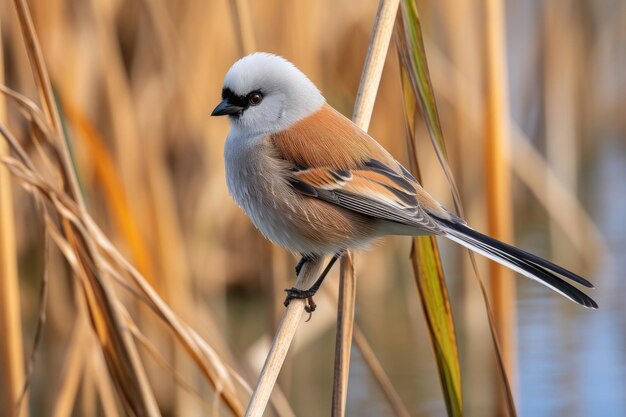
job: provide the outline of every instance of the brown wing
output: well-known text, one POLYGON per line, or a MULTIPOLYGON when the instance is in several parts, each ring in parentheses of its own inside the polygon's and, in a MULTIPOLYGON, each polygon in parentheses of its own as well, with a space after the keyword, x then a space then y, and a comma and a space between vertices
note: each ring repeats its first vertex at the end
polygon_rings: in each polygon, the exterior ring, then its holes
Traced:
POLYGON ((355 212, 376 218, 421 228, 436 234, 440 229, 429 214, 434 214, 421 201, 408 179, 400 176, 396 177, 391 174, 384 174, 372 169, 371 165, 380 165, 379 161, 371 161, 354 170, 334 170, 326 168, 313 168, 301 170, 294 170, 288 180, 293 187, 303 194, 337 205, 355 212))
POLYGON ((319 111, 295 124, 288 129, 270 136, 273 144, 281 156, 287 160, 291 161, 297 166, 310 168, 317 167, 326 167, 334 169, 349 169, 354 168, 372 159, 378 160, 400 174, 400 167, 393 168, 394 158, 379 144, 366 133, 355 125, 348 119, 326 103, 319 111))
POLYGON ((450 214, 420 186, 412 175, 373 139, 350 121, 326 104, 321 110, 287 130, 270 137, 280 158, 293 163, 293 170, 288 174, 288 180, 295 189, 304 194, 372 217, 424 228, 435 232, 440 230, 430 218, 431 214, 448 219, 450 214))

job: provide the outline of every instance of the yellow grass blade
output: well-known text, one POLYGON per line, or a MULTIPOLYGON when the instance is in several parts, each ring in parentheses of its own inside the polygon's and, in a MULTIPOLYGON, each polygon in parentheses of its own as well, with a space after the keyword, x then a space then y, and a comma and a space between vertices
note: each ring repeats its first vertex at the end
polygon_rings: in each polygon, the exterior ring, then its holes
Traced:
MULTIPOLYGON (((417 99, 429 130, 432 142, 449 183, 457 211, 463 217, 463 209, 458 191, 448 163, 442 131, 439 120, 431 82, 428 70, 417 9, 414 0, 404 0, 403 4, 401 25, 405 29, 398 35, 400 56, 404 66, 407 70, 406 75, 403 80, 404 90, 409 91, 407 85, 410 84, 413 94, 417 99)), ((479 274, 474 254, 469 252, 470 259, 478 282, 486 309, 490 332, 494 346, 498 371, 504 388, 506 409, 511 416, 516 415, 511 386, 510 386, 505 367, 505 362, 497 336, 495 319, 490 306, 486 288, 479 274)), ((409 130, 412 130, 413 119, 409 118, 409 130)), ((410 145, 410 149, 414 150, 414 145, 410 145)), ((407 109, 412 108, 408 104, 407 109)), ((412 115, 408 110, 407 114, 412 115)))
POLYGON ((430 236, 422 236, 414 239, 411 256, 412 264, 424 313, 431 336, 431 340, 436 358, 447 410, 449 416, 463 416, 460 367, 454 325, 438 249, 436 239, 430 236))
MULTIPOLYGON (((438 367, 446 408, 449 416, 459 416, 463 415, 462 406, 461 377, 454 323, 449 303, 446 284, 435 238, 422 236, 414 239, 411 254, 412 266, 438 367)), ((403 1, 402 18, 398 19, 399 29, 399 48, 401 56, 413 58, 413 66, 401 66, 403 92, 407 122, 407 140, 410 151, 411 171, 420 179, 418 162, 414 144, 415 99, 419 96, 419 103, 441 159, 447 158, 431 85, 421 38, 421 31, 415 5, 412 1, 403 1), (417 97, 413 93, 411 79, 416 83, 417 97), (411 74, 407 68, 413 69, 411 74)))

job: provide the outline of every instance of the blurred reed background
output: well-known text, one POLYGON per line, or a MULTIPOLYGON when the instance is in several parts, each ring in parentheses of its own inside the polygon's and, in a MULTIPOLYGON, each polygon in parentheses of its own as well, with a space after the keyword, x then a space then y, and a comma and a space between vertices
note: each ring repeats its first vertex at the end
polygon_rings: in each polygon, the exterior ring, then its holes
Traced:
MULTIPOLYGON (((323 0, 211 1, 114 0, 104 1, 34 0, 28 2, 71 148, 87 210, 109 239, 141 272, 177 314, 217 351, 220 358, 253 384, 282 311, 283 289, 292 285, 295 257, 267 243, 230 199, 225 186, 222 151, 228 128, 226 120, 208 118, 220 98, 223 75, 235 60, 253 49, 282 54, 309 75, 334 107, 350 116, 378 2, 323 0)), ((509 138, 511 183, 508 192, 515 243, 591 278, 601 310, 587 311, 526 280, 515 280, 518 296, 508 307, 517 317, 507 338, 514 363, 511 375, 520 416, 622 416, 626 407, 626 285, 621 273, 626 265, 626 186, 626 2, 617 1, 504 1, 504 49, 499 75, 507 85, 504 131, 509 138)), ((34 199, 16 182, 0 171, 2 262, 1 313, 0 405, 21 390, 21 360, 33 365, 27 401, 20 416, 124 415, 87 318, 70 266, 44 238, 44 223, 34 199), (42 311, 40 292, 43 278, 47 284, 46 318, 33 362, 29 359, 42 311), (17 256, 17 275, 10 271, 17 256)), ((489 228, 484 155, 489 126, 488 24, 484 1, 417 1, 432 78, 451 162, 470 223, 480 231, 489 228)), ((440 385, 408 258, 410 238, 389 238, 365 255, 357 256, 357 318, 411 416, 444 416, 440 385)), ((119 284, 112 285, 147 341, 137 346, 161 414, 174 416, 229 415, 197 367, 154 314, 119 284)), ((466 255, 452 244, 440 242, 456 327, 463 381, 465 416, 497 415, 494 356, 483 304, 466 255)), ((297 416, 326 416, 331 400, 335 307, 322 297, 312 321, 302 326, 279 380, 284 396, 297 416)), ((399 63, 392 43, 369 132, 403 163, 408 164, 399 63)), ((41 104, 13 1, 1 2, 2 83, 41 104)), ((347 416, 394 416, 356 349, 352 356, 347 416)), ((420 119, 418 151, 424 185, 438 199, 453 208, 449 188, 420 119)), ((32 157, 44 154, 14 100, 1 99, 0 118, 32 157)), ((488 277, 487 262, 478 259, 483 276, 488 277)), ((238 388, 240 402, 247 402, 245 390, 238 388)), ((336 274, 324 285, 337 286, 336 274)), ((11 406, 3 406, 0 412, 10 416, 11 406)), ((36 165, 46 171, 45 157, 36 165)))

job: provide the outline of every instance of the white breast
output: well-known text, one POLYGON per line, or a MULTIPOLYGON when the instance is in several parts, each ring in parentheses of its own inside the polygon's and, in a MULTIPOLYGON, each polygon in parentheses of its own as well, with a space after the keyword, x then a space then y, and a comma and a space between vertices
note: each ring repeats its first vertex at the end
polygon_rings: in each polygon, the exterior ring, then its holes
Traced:
POLYGON ((235 201, 246 213, 255 225, 263 234, 266 238, 292 251, 306 253, 318 248, 313 248, 312 243, 298 233, 298 227, 296 220, 296 213, 299 196, 294 195, 293 191, 280 172, 287 168, 280 160, 270 157, 271 151, 263 136, 248 137, 238 134, 237 130, 231 130, 225 145, 225 164, 228 189, 235 201))

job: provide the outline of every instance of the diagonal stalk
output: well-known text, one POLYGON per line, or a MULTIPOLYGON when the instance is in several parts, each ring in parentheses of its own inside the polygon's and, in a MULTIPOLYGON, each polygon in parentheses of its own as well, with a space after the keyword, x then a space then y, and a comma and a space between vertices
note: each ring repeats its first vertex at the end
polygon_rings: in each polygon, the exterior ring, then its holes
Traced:
MULTIPOLYGON (((292 300, 284 312, 273 341, 260 374, 245 414, 246 417, 262 417, 272 390, 275 384, 287 353, 304 312, 305 300, 297 299, 292 300)), ((323 263, 324 258, 316 258, 315 260, 311 260, 304 264, 296 282, 295 287, 300 289, 307 288, 315 281, 323 263)))
MULTIPOLYGON (((359 90, 353 119, 359 126, 367 128, 371 117, 371 113, 391 36, 399 0, 381 0, 377 15, 359 90)), ((253 393, 246 412, 246 417, 258 417, 262 415, 304 311, 304 300, 292 300, 284 313, 253 393)), ((334 400, 333 415, 342 415, 345 405, 350 345, 351 341, 352 323, 341 319, 338 328, 344 328, 343 335, 339 337, 343 342, 339 344, 341 364, 335 371, 335 380, 340 382, 334 384, 334 400)), ((295 288, 307 288, 306 284, 313 282, 316 276, 315 271, 319 269, 321 263, 319 259, 314 262, 307 262, 297 280, 295 288)), ((344 279, 344 294, 354 294, 354 274, 346 269, 351 269, 348 263, 342 261, 341 268, 344 279)), ((345 304, 340 301, 340 310, 344 311, 341 317, 353 317, 354 301, 345 304)))
MULTIPOLYGON (((117 393, 128 402, 124 404, 135 412, 147 415, 160 415, 159 410, 142 365, 137 354, 135 345, 131 335, 125 332, 119 314, 112 302, 114 295, 109 283, 105 278, 101 268, 101 260, 92 241, 80 234, 68 220, 62 220, 64 233, 80 258, 79 264, 81 275, 89 278, 81 283, 94 329, 103 340, 110 338, 108 346, 103 344, 103 351, 107 357, 111 372, 115 373, 115 378, 119 378, 119 383, 132 390, 132 394, 121 389, 117 393)), ((57 144, 56 148, 60 153, 65 186, 69 194, 76 203, 81 216, 88 217, 87 211, 70 154, 68 141, 64 134, 58 109, 53 96, 51 84, 28 5, 25 0, 15 0, 15 5, 27 50, 46 117, 53 128, 57 144)))
MULTIPOLYGON (((355 103, 352 119, 364 132, 368 130, 379 85, 392 34, 400 0, 381 0, 378 7, 367 54, 355 103)), ((340 285, 338 303, 337 330, 332 407, 332 416, 341 417, 345 415, 347 390, 354 318, 356 287, 356 277, 354 273, 354 259, 350 253, 340 261, 340 285)))

